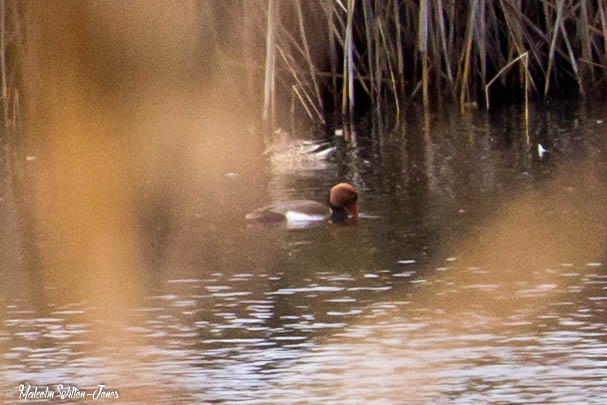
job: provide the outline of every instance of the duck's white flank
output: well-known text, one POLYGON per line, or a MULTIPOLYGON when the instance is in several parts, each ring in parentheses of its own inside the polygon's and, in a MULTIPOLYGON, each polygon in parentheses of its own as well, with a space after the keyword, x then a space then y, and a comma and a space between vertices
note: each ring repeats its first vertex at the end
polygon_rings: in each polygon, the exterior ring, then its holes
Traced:
POLYGON ((323 221, 325 218, 325 216, 319 215, 311 215, 295 211, 289 211, 291 210, 285 212, 286 220, 288 224, 292 224, 312 222, 323 221))

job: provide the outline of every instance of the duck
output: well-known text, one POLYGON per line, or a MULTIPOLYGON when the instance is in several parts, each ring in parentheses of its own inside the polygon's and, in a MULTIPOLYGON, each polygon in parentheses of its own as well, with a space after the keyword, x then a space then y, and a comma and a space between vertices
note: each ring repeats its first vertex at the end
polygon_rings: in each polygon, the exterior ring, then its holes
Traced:
POLYGON ((246 215, 246 220, 250 221, 267 223, 285 221, 290 224, 317 222, 327 222, 337 224, 342 224, 346 223, 355 224, 358 222, 358 192, 355 187, 347 183, 339 183, 331 188, 329 192, 328 205, 312 200, 294 200, 277 202, 257 209, 246 215))
POLYGON ((276 160, 291 160, 295 158, 302 160, 327 160, 336 154, 337 147, 331 144, 331 142, 326 140, 295 140, 287 142, 277 142, 266 149, 263 153, 263 155, 269 155, 276 160))

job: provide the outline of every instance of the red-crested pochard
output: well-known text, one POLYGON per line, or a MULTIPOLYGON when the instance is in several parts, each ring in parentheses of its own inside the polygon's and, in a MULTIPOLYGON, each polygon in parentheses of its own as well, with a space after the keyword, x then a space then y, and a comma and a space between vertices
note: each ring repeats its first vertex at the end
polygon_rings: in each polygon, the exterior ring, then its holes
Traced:
POLYGON ((328 201, 329 207, 319 202, 310 200, 295 200, 279 202, 260 208, 246 215, 246 219, 250 221, 265 222, 274 222, 287 221, 287 223, 326 221, 333 223, 346 223, 344 222, 356 223, 358 219, 358 209, 357 205, 358 197, 358 192, 352 185, 345 183, 339 183, 331 188, 328 201))

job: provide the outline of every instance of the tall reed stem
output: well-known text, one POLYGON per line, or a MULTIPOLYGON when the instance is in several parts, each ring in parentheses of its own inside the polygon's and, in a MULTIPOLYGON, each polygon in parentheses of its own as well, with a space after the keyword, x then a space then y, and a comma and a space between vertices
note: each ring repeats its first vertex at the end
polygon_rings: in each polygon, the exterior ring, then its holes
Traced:
POLYGON ((466 44, 464 58, 464 66, 461 83, 460 102, 460 108, 463 113, 466 100, 466 95, 468 92, 468 80, 470 69, 471 61, 470 59, 471 55, 475 16, 478 0, 469 0, 470 8, 466 34, 466 44))
POLYGON ((344 133, 346 140, 350 139, 351 124, 353 119, 354 97, 354 71, 353 50, 354 46, 353 37, 353 17, 355 4, 355 0, 348 0, 347 5, 347 15, 346 32, 344 48, 343 88, 342 89, 342 115, 346 123, 346 127, 344 133))
POLYGON ((5 0, 0 0, 0 62, 1 78, 2 100, 4 116, 3 115, 4 127, 8 129, 10 122, 8 115, 9 108, 8 91, 7 77, 6 54, 6 25, 5 27, 6 15, 5 0))
POLYGON ((275 33, 278 10, 278 1, 272 0, 268 0, 267 34, 266 39, 266 54, 265 69, 264 92, 264 104, 262 118, 265 124, 270 126, 270 129, 274 129, 275 109, 275 33))
POLYGON ((422 93, 424 110, 427 111, 429 106, 428 85, 428 12, 428 0, 421 0, 419 10, 419 26, 418 49, 422 58, 422 93))

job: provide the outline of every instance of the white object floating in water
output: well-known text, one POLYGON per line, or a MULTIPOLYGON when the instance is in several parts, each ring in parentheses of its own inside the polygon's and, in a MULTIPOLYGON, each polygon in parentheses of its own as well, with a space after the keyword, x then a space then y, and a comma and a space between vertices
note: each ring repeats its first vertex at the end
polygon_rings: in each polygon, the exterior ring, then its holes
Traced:
POLYGON ((352 310, 344 312, 332 311, 328 311, 327 314, 329 316, 340 316, 357 315, 362 313, 362 310, 355 309, 353 310, 352 310))
POLYGON ((36 156, 32 155, 28 155, 30 156, 26 156, 26 161, 32 161, 36 160, 36 156))
POLYGON ((404 272, 392 274, 393 277, 402 277, 404 278, 409 277, 415 274, 415 272, 413 271, 406 271, 408 272, 404 272))
POLYGON ((299 224, 303 223, 323 221, 325 217, 321 215, 310 215, 299 212, 293 211, 287 211, 285 214, 286 219, 288 224, 299 224))
POLYGON ((226 177, 231 178, 233 178, 237 176, 237 174, 233 172, 228 172, 227 174, 226 172, 226 177))
POLYGON ((547 151, 542 145, 538 143, 537 149, 538 151, 538 155, 540 159, 542 159, 547 151))
POLYGON ((413 264, 417 262, 416 261, 415 259, 407 259, 405 260, 400 260, 396 263, 403 265, 409 264, 413 264))
POLYGON ((602 124, 603 122, 603 120, 597 120, 596 123, 598 124, 602 124))
POLYGON ((360 218, 369 219, 378 219, 382 217, 376 215, 359 212, 359 220, 360 218))

